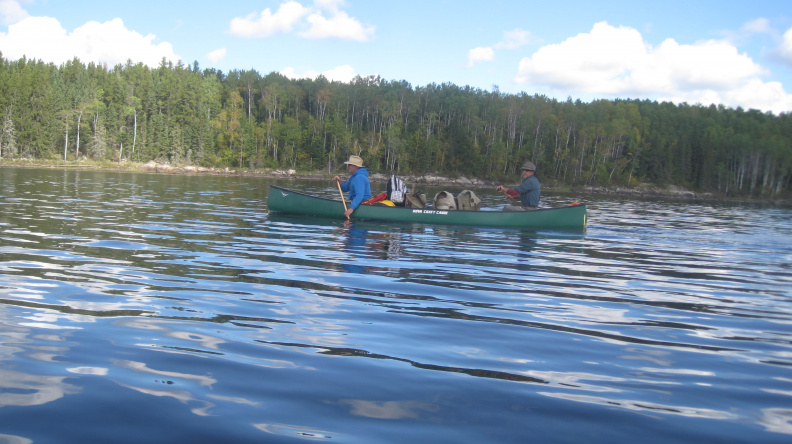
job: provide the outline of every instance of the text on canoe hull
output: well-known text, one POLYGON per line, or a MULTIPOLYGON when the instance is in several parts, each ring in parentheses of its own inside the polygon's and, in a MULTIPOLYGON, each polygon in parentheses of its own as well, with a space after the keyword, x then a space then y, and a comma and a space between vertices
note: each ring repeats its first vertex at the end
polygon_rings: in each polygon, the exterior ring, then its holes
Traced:
POLYGON ((417 209, 416 209, 413 209, 413 213, 416 214, 428 214, 447 215, 449 211, 437 210, 417 209))

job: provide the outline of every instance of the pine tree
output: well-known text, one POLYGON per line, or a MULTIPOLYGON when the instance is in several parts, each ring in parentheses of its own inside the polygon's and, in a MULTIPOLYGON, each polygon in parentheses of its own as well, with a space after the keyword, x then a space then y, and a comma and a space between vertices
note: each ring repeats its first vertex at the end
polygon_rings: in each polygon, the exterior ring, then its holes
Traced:
POLYGON ((94 133, 88 152, 89 156, 95 160, 104 160, 107 152, 107 144, 106 129, 101 118, 100 118, 98 114, 94 116, 94 133))

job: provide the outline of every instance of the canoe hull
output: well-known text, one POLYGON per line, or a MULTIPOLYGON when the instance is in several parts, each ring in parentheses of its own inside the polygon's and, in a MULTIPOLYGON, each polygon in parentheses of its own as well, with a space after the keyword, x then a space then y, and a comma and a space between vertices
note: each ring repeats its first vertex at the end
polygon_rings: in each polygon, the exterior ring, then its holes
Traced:
MULTIPOLYGON (((580 205, 541 209, 527 212, 438 210, 428 208, 422 209, 370 205, 360 205, 352 215, 351 219, 364 220, 374 220, 413 223, 501 227, 531 229, 545 228, 580 229, 585 227, 587 220, 586 205, 580 205)), ((343 219, 344 207, 341 201, 312 196, 276 186, 270 186, 268 200, 268 209, 273 212, 339 219, 343 219)))

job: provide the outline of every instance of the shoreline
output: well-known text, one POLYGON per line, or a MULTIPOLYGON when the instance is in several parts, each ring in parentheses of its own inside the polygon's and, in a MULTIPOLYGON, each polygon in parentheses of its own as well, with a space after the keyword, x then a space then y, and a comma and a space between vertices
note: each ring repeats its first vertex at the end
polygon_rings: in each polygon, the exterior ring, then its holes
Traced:
MULTIPOLYGON (((0 167, 60 169, 74 169, 121 172, 135 172, 159 174, 212 175, 242 176, 281 179, 329 181, 335 174, 324 172, 299 172, 293 169, 238 170, 230 168, 209 168, 189 165, 185 166, 174 166, 150 161, 144 164, 136 162, 106 163, 55 162, 51 163, 1 159, 0 167)), ((642 183, 635 187, 614 186, 610 187, 596 186, 571 187, 564 185, 559 187, 550 181, 542 183, 543 190, 565 195, 572 194, 617 197, 627 197, 648 199, 657 198, 690 201, 722 202, 752 204, 760 204, 792 207, 792 200, 779 198, 745 197, 722 196, 711 192, 697 192, 673 185, 663 187, 646 183, 642 183)), ((455 187, 461 190, 495 188, 500 182, 465 177, 451 178, 430 174, 422 175, 406 175, 400 176, 408 186, 455 187)), ((370 178, 371 183, 386 184, 390 176, 382 173, 371 173, 370 178)))

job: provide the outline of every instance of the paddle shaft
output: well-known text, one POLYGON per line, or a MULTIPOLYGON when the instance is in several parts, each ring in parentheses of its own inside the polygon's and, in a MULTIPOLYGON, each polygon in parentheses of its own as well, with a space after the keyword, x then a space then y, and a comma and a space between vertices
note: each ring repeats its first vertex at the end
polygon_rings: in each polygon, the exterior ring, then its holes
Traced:
POLYGON ((341 188, 340 182, 337 181, 338 188, 341 196, 342 201, 344 206, 345 212, 348 210, 343 193, 342 189, 341 188))

